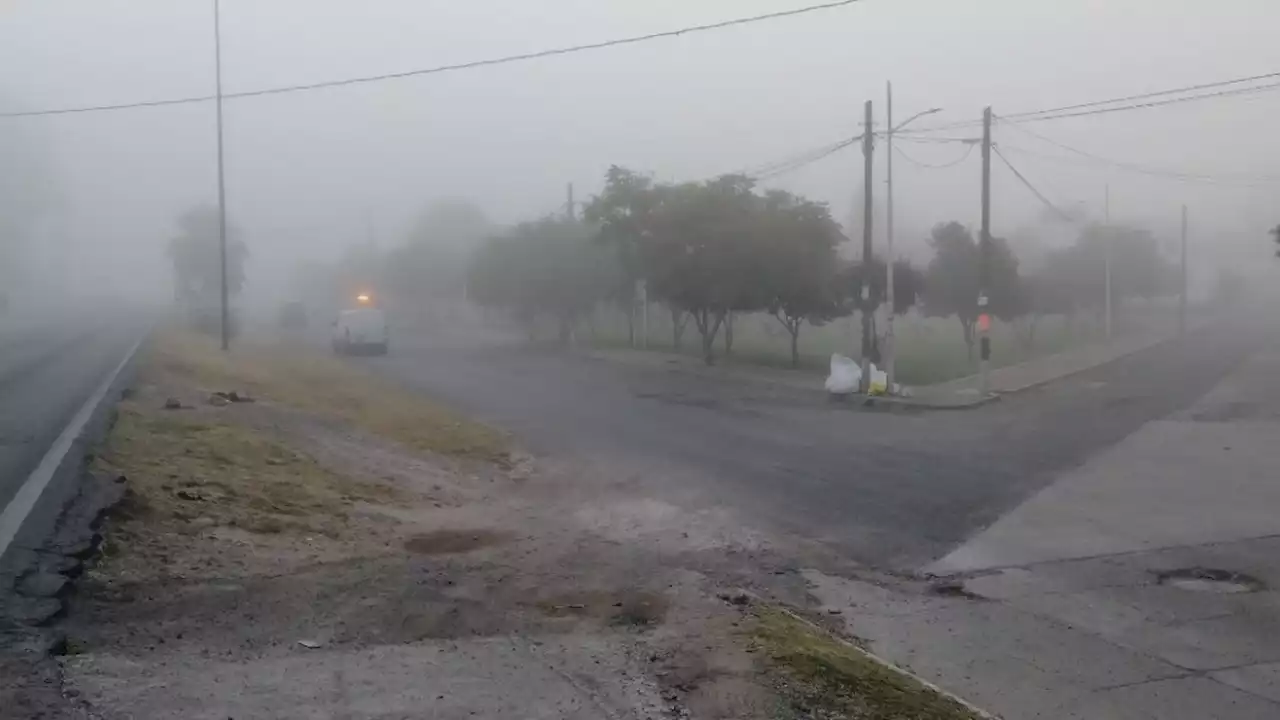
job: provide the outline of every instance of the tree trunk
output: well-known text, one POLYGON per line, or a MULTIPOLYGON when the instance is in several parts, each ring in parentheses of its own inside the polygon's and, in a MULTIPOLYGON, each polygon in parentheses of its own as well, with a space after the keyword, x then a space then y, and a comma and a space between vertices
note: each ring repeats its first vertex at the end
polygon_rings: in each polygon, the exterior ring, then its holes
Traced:
POLYGON ((714 365, 714 340, 725 318, 725 314, 721 312, 714 313, 704 309, 693 312, 693 316, 701 337, 704 362, 709 366, 714 365))
POLYGON ((798 338, 801 326, 801 321, 797 321, 793 324, 787 326, 791 336, 791 367, 798 370, 800 363, 800 359, 798 347, 798 338))
POLYGON ((673 308, 669 308, 672 321, 673 343, 673 348, 677 353, 681 350, 682 342, 682 338, 687 325, 688 319, 685 311, 673 308))
POLYGON ((731 312, 725 316, 724 325, 725 336, 724 334, 725 356, 727 360, 731 357, 734 339, 733 328, 733 324, 734 316, 731 312))
POLYGON ((962 318, 961 320, 967 352, 967 359, 972 362, 974 354, 974 326, 973 321, 967 320, 962 318))
POLYGON ((633 349, 636 347, 635 336, 635 305, 632 301, 627 308, 628 340, 628 346, 633 349))

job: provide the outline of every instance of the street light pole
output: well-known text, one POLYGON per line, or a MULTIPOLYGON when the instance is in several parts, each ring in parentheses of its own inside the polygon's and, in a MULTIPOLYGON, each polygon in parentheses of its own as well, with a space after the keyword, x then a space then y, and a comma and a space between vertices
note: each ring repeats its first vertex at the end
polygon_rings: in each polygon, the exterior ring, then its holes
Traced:
POLYGON ((221 70, 220 13, 219 0, 213 0, 215 45, 216 113, 218 201, 219 217, 220 296, 221 330, 221 346, 224 351, 229 350, 230 338, 230 325, 227 247, 223 139, 223 100, 221 70))
POLYGON ((894 332, 895 294, 895 257, 893 248, 895 235, 894 231, 893 140, 895 132, 918 118, 940 112, 941 108, 934 108, 915 114, 895 128, 893 124, 892 107, 892 82, 887 84, 887 127, 886 141, 887 163, 887 207, 886 230, 887 234, 886 251, 886 296, 887 308, 884 362, 886 371, 887 391, 892 392, 896 375, 896 338, 894 332))

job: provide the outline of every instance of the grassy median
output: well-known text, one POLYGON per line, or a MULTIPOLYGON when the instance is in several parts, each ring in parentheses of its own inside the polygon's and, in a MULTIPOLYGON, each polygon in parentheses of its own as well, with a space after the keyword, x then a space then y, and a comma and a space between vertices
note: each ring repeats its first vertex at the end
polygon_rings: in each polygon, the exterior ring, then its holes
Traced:
POLYGON ((150 359, 157 369, 210 392, 233 390, 350 425, 418 451, 505 464, 509 462, 506 437, 488 426, 467 420, 450 411, 349 364, 307 348, 252 341, 239 342, 230 352, 222 352, 213 339, 188 333, 162 332, 153 340, 150 359))

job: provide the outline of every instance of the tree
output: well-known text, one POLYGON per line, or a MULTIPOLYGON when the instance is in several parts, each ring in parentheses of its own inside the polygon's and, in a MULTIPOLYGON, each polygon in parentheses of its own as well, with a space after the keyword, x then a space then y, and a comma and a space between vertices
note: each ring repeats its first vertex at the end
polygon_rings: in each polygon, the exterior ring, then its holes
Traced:
MULTIPOLYGON (((629 169, 614 165, 607 170, 604 190, 584 206, 584 219, 597 228, 596 239, 600 244, 612 248, 617 256, 620 270, 618 282, 611 295, 611 300, 627 312, 629 344, 635 346, 634 307, 637 283, 645 278, 640 251, 653 236, 656 211, 666 193, 666 188, 657 187, 650 178, 629 169)), ((673 325, 673 341, 677 348, 688 320, 683 309, 671 305, 673 325)))
POLYGON ((761 310, 768 305, 767 289, 768 259, 759 249, 758 209, 761 199, 752 192, 754 182, 745 176, 725 176, 711 181, 655 188, 657 201, 638 253, 641 268, 654 295, 689 312, 701 337, 704 362, 714 364, 714 340, 730 312, 761 310))
MULTIPOLYGON (((1280 224, 1275 227, 1267 232, 1270 234, 1275 242, 1280 246, 1280 224)), ((1280 256, 1280 249, 1276 249, 1277 256, 1280 256)))
POLYGON ((804 323, 820 324, 844 314, 836 269, 836 247, 843 238, 826 205, 809 201, 781 191, 771 191, 759 200, 758 219, 754 224, 758 251, 763 255, 763 267, 768 270, 764 277, 767 310, 784 326, 790 336, 792 368, 799 365, 799 335, 804 323))
MULTIPOLYGON (((875 362, 880 362, 880 336, 875 327, 875 313, 887 300, 887 265, 884 260, 874 257, 869 272, 861 261, 851 263, 842 271, 840 282, 843 297, 846 303, 846 312, 861 312, 862 288, 868 273, 870 277, 869 299, 872 314, 872 350, 871 359, 875 362)), ((917 303, 923 291, 924 275, 906 260, 895 260, 894 265, 895 285, 893 314, 902 315, 917 303)))
POLYGON ((507 309, 523 321, 530 322, 539 314, 549 315, 558 322, 561 344, 568 345, 572 342, 572 331, 578 320, 606 298, 617 282, 618 271, 615 259, 610 251, 593 242, 594 233, 582 223, 558 218, 547 219, 521 224, 508 234, 491 239, 475 252, 469 271, 469 281, 473 300, 483 306, 507 309))
MULTIPOLYGON (((981 256, 979 246, 967 228, 955 221, 936 225, 931 234, 930 243, 935 253, 927 268, 925 278, 925 310, 928 315, 944 317, 955 315, 962 326, 965 341, 971 359, 975 340, 974 327, 979 313, 977 301, 980 290, 981 256)), ((988 274, 988 312, 1003 319, 1014 318, 1018 309, 1018 262, 1003 239, 991 238, 988 274)))
MULTIPOLYGON (((201 206, 186 211, 177 220, 179 234, 169 241, 168 253, 174 268, 175 300, 187 310, 206 311, 221 306, 221 265, 218 209, 211 206, 201 206)), ((227 262, 227 284, 229 296, 237 295, 242 290, 245 279, 244 265, 248 255, 247 247, 240 239, 239 230, 229 222, 226 228, 227 262)))

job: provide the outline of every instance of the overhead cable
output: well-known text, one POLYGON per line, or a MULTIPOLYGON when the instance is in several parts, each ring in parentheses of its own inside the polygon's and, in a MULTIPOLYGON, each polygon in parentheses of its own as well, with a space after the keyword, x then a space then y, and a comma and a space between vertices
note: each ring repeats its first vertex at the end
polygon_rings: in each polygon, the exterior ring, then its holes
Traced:
MULTIPOLYGON (((1274 176, 1239 174, 1217 175, 1189 172, 1119 161, 1082 150, 1041 134, 1003 116, 997 116, 998 122, 1028 136, 1062 149, 1089 161, 1134 173, 1187 181, 1229 184, 1260 184, 1280 182, 1280 176, 1274 176)), ((1038 153, 1005 145, 1006 149, 1054 159, 1065 159, 1056 156, 1038 153)))
POLYGON ((912 157, 899 147, 895 146, 893 150, 909 162, 921 168, 938 170, 950 168, 959 165, 968 159, 972 154, 975 145, 968 145, 965 150, 964 154, 955 160, 940 164, 931 164, 920 161, 912 157))
MULTIPOLYGON (((371 83, 513 63, 627 45, 785 18, 852 5, 863 0, 837 0, 825 3, 670 30, 589 43, 406 71, 340 79, 223 94, 224 100, 276 94, 300 92, 351 85, 371 83)), ((170 99, 114 104, 0 113, 0 118, 26 117, 112 111, 206 102, 214 100, 216 96, 206 95, 170 99)))
POLYGON ((1032 184, 1000 151, 997 145, 992 145, 991 149, 1025 187, 1029 190, 1043 203, 1059 217, 1069 222, 1074 222, 1075 218, 1061 209, 1051 201, 1032 184))

